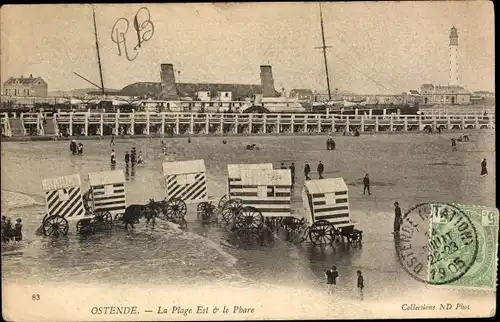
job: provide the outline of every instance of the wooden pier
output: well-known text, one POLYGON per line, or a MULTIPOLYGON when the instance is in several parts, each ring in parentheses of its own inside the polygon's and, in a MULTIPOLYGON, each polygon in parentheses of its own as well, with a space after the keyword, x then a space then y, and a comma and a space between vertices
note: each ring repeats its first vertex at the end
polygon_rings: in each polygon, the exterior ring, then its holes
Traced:
POLYGON ((444 129, 495 129, 495 114, 488 115, 461 113, 454 114, 448 113, 442 113, 418 115, 363 115, 309 114, 256 114, 234 113, 193 113, 181 112, 177 113, 169 112, 158 113, 146 112, 122 113, 118 112, 114 113, 86 112, 33 113, 20 113, 20 115, 10 115, 2 113, 1 118, 2 132, 5 136, 14 135, 12 123, 16 121, 16 127, 21 127, 16 135, 35 135, 39 136, 64 134, 71 136, 78 135, 85 136, 124 135, 165 135, 169 136, 193 134, 213 134, 226 135, 242 133, 248 134, 261 133, 321 133, 351 131, 356 130, 361 132, 370 131, 380 132, 385 131, 423 131, 429 128, 435 130, 440 127, 444 129))

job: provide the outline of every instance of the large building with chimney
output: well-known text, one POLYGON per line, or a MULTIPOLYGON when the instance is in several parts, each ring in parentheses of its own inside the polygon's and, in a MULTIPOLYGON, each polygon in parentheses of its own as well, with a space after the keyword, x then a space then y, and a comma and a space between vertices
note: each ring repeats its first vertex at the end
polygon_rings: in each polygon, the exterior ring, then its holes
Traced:
POLYGON ((260 66, 260 74, 261 84, 257 85, 241 84, 207 83, 182 83, 176 82, 174 68, 173 64, 162 64, 160 70, 161 82, 138 82, 127 86, 122 89, 119 94, 121 96, 129 96, 151 98, 161 100, 170 100, 175 101, 184 98, 191 98, 196 100, 205 101, 213 100, 222 101, 240 101, 260 95, 264 97, 277 97, 281 94, 275 90, 272 71, 272 67, 268 65, 264 65, 260 66))
POLYGON ((34 77, 31 73, 30 76, 26 78, 22 76, 18 78, 11 77, 4 82, 2 95, 8 96, 27 97, 25 96, 38 97, 48 97, 48 86, 47 82, 40 77, 34 77))

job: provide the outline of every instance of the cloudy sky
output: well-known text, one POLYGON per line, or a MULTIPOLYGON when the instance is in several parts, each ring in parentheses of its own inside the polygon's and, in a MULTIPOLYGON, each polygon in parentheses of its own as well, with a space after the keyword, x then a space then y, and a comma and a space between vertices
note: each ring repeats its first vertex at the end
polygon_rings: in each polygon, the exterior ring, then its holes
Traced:
MULTIPOLYGON (((133 27, 134 16, 141 5, 95 5, 105 88, 120 89, 129 84, 140 81, 160 81, 159 64, 173 63, 183 82, 210 82, 260 84, 259 64, 272 64, 276 88, 310 88, 326 93, 326 84, 322 51, 313 47, 321 45, 318 3, 293 3, 193 4, 147 4, 155 30, 152 38, 135 51, 137 36, 133 27), (137 55, 134 61, 127 60, 122 42, 120 57, 117 44, 111 40, 113 26, 119 18, 127 18, 130 24, 126 37, 129 56, 137 55)), ((332 48, 328 50, 327 56, 332 88, 363 93, 397 93, 418 87, 425 82, 444 85, 448 83, 450 27, 457 26, 459 35, 459 65, 460 83, 472 90, 494 90, 494 15, 492 2, 472 1, 450 2, 416 2, 324 3, 323 7, 326 41, 332 48)), ((49 83, 49 90, 66 90, 92 87, 72 73, 76 72, 100 84, 92 16, 92 7, 88 5, 25 5, 19 6, 2 6, 1 11, 1 70, 2 84, 9 76, 41 76, 49 83)), ((123 28, 121 19, 117 27, 123 28)), ((138 16, 143 20, 144 11, 138 16)))

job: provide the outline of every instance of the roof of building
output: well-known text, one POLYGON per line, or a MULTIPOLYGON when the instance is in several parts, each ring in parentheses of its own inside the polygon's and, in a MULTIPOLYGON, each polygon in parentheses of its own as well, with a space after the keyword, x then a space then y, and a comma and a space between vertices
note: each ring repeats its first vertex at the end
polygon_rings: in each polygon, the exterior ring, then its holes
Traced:
POLYGON ((420 93, 416 90, 410 90, 409 93, 415 95, 420 95, 420 93))
POLYGON ((429 93, 425 93, 428 94, 471 94, 468 90, 461 86, 456 85, 448 86, 441 86, 439 85, 435 86, 431 84, 423 84, 421 87, 421 91, 425 92, 426 90, 430 90, 433 92, 429 93))
MULTIPOLYGON (((232 96, 235 98, 251 97, 257 94, 262 94, 262 85, 236 84, 208 83, 175 83, 179 97, 180 96, 196 96, 196 93, 200 91, 210 91, 212 96, 216 96, 217 92, 232 92, 232 96)), ((161 97, 161 82, 138 82, 125 87, 120 91, 119 95, 126 96, 142 96, 161 97)), ((280 94, 276 90, 276 95, 280 94)))
POLYGON ((46 82, 40 77, 32 77, 30 74, 30 77, 26 78, 22 76, 19 78, 10 77, 7 81, 4 82, 4 85, 12 85, 18 83, 25 85, 29 85, 34 83, 34 82, 38 80, 42 80, 45 84, 46 82))
POLYGON ((290 95, 293 96, 295 94, 301 95, 305 95, 312 96, 313 95, 313 91, 310 89, 293 89, 290 91, 290 95))
POLYGON ((348 187, 342 177, 337 178, 332 178, 316 180, 308 180, 304 182, 304 186, 305 186, 309 194, 313 194, 328 193, 333 192, 348 191, 348 187))
POLYGON ((169 162, 165 162, 162 164, 163 170, 163 174, 166 176, 182 174, 202 173, 206 172, 205 164, 203 158, 198 160, 174 161, 169 162))

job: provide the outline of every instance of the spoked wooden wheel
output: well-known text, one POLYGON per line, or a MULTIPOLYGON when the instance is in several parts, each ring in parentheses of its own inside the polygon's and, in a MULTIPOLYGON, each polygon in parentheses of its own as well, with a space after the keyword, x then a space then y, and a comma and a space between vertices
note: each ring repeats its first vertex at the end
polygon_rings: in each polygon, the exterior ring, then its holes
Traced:
POLYGON ((92 212, 93 196, 90 189, 83 195, 83 203, 86 213, 90 214, 92 212))
POLYGON ((172 198, 167 202, 167 206, 166 213, 167 218, 174 219, 184 218, 187 212, 187 207, 184 201, 178 198, 172 198))
POLYGON ((227 223, 229 223, 233 221, 233 219, 241 213, 243 207, 243 203, 241 199, 231 199, 224 203, 224 204, 221 211, 222 219, 227 223))
POLYGON ((287 218, 283 219, 282 223, 285 229, 289 232, 298 232, 305 224, 305 219, 303 218, 300 219, 295 217, 285 217, 287 218))
POLYGON ((227 195, 223 195, 220 199, 218 204, 218 208, 221 209, 228 200, 228 199, 227 195))
POLYGON ((99 210, 94 213, 93 224, 97 225, 101 227, 111 227, 113 223, 113 219, 111 214, 109 211, 103 210, 99 210))
POLYGON ((234 218, 235 229, 239 232, 247 232, 252 231, 256 232, 261 229, 264 223, 264 218, 262 214, 256 208, 252 207, 244 207, 239 215, 234 218))
POLYGON ((45 236, 52 236, 57 237, 62 235, 63 236, 67 235, 67 233, 69 229, 69 225, 67 220, 63 217, 56 215, 50 215, 43 223, 43 232, 45 236))
POLYGON ((318 220, 313 223, 309 230, 309 239, 313 245, 321 245, 332 244, 335 238, 335 230, 333 224, 325 220, 318 220))
POLYGON ((77 222, 76 229, 80 234, 86 234, 92 232, 94 232, 94 228, 91 222, 91 219, 89 218, 85 219, 82 219, 77 222))

